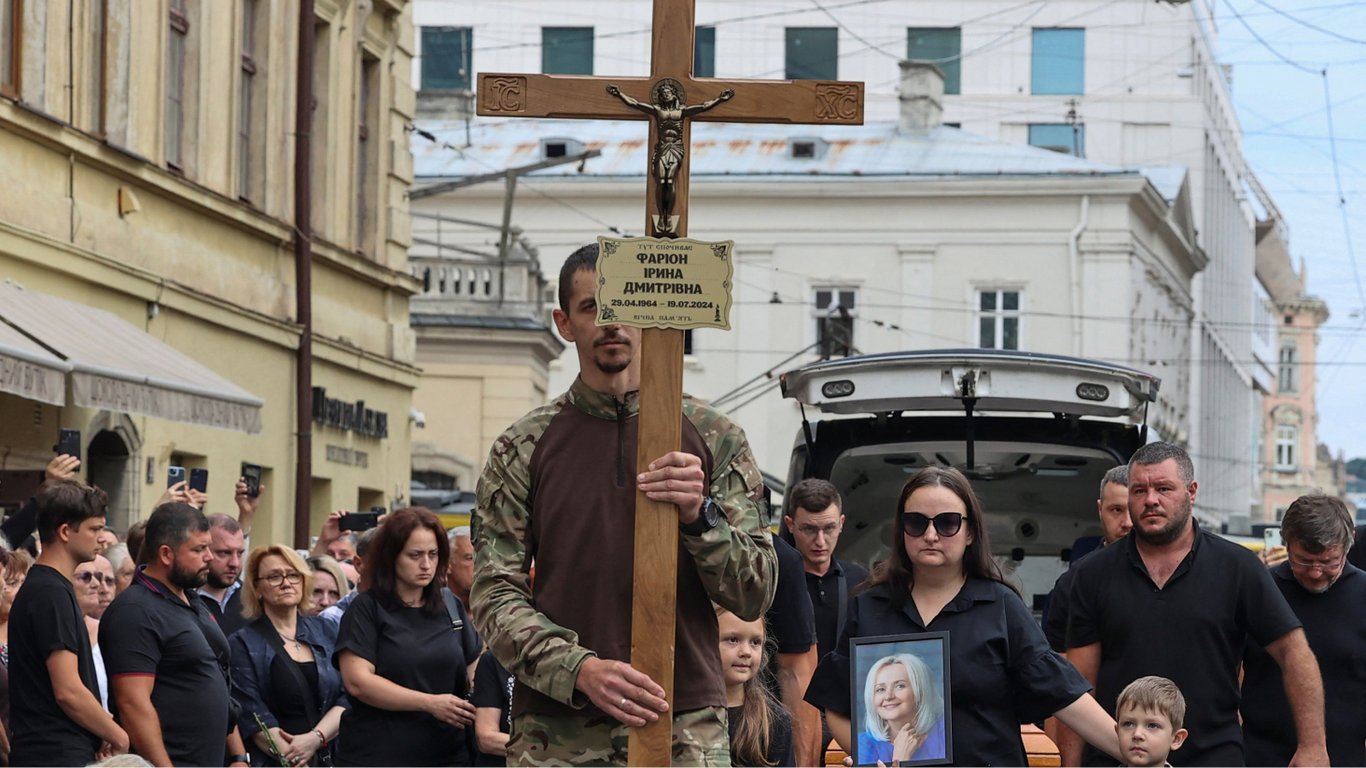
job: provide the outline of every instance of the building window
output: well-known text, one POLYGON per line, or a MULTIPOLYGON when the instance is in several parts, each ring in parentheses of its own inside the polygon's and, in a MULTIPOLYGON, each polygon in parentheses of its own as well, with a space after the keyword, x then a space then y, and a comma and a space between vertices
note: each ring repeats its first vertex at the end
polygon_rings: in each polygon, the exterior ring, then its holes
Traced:
POLYGON ((695 31, 693 65, 693 77, 715 77, 715 26, 699 26, 695 31))
POLYGON ((785 29, 785 78, 791 80, 837 80, 838 66, 838 29, 831 27, 794 27, 785 29))
POLYGON ((377 106, 378 99, 380 63, 378 58, 363 52, 361 56, 361 73, 358 112, 356 191, 356 248, 363 252, 374 254, 376 244, 374 236, 377 228, 377 197, 376 186, 378 174, 378 135, 371 135, 379 126, 377 106))
POLYGON ((821 359, 849 356, 854 353, 854 323, 857 307, 857 293, 854 288, 816 288, 814 294, 817 346, 821 359))
POLYGON ((978 292, 978 348, 1010 350, 1019 350, 1021 292, 1017 290, 983 290, 978 292))
MULTIPOLYGON (((328 152, 331 145, 329 134, 330 125, 332 42, 331 25, 320 19, 315 21, 315 37, 313 63, 311 139, 311 181, 313 197, 311 212, 311 223, 315 232, 326 235, 331 234, 329 207, 332 202, 328 171, 331 164, 328 152)), ((338 239, 345 238, 344 232, 338 239)))
POLYGON ((106 36, 107 20, 107 0, 90 0, 86 6, 86 34, 85 39, 88 46, 85 59, 85 80, 87 84, 86 124, 91 132, 103 136, 105 131, 106 80, 108 47, 106 36))
POLYGON ((1275 466, 1276 471, 1295 471, 1297 467, 1297 456, 1298 428, 1293 425, 1277 425, 1276 430, 1275 451, 1276 449, 1275 466))
POLYGON ((22 0, 0 0, 0 95, 12 98, 18 98, 21 86, 22 36, 22 0))
POLYGON ((1029 124, 1028 129, 1028 143, 1033 146, 1079 157, 1085 157, 1085 124, 1058 123, 1056 124, 1029 124))
POLYGON ((592 75, 594 55, 594 27, 544 27, 542 31, 542 72, 548 74, 581 75, 592 75))
POLYGON ((242 4, 239 101, 237 189, 239 197, 248 201, 260 199, 259 163, 264 131, 264 101, 261 96, 262 85, 265 80, 264 64, 258 56, 258 42, 264 29, 263 21, 265 5, 264 0, 244 0, 242 4))
POLYGON ((1035 28, 1032 34, 1032 65, 1031 92, 1036 95, 1078 95, 1084 93, 1085 30, 1070 28, 1035 28))
POLYGON ((171 0, 168 19, 169 23, 165 108, 165 162, 174 169, 181 170, 183 166, 183 145, 185 122, 185 78, 187 45, 190 25, 186 10, 186 0, 171 0))
POLYGON ((957 95, 961 93, 960 65, 961 61, 961 28, 907 28, 907 58, 911 60, 926 61, 936 64, 944 74, 944 94, 949 95, 957 95))
POLYGON ((1279 351, 1278 380, 1278 391, 1283 394, 1294 393, 1298 392, 1298 371, 1297 348, 1293 345, 1285 345, 1279 351))
POLYGON ((470 90, 472 67, 472 29, 467 27, 422 27, 421 32, 421 90, 470 90))

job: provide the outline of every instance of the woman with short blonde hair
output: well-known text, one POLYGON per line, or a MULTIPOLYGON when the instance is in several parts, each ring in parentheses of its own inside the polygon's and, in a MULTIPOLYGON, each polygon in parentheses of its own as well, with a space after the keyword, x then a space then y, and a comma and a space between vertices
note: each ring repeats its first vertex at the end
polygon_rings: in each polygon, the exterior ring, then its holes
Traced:
POLYGON ((242 707, 238 725, 253 754, 253 764, 279 765, 281 757, 292 766, 330 764, 343 710, 349 706, 342 689, 341 677, 332 662, 336 641, 336 624, 304 613, 311 598, 312 571, 294 550, 279 544, 254 548, 242 573, 242 614, 252 622, 231 635, 233 695, 242 707), (257 715, 269 730, 269 740, 257 724, 257 715), (271 755, 271 740, 280 756, 271 755))

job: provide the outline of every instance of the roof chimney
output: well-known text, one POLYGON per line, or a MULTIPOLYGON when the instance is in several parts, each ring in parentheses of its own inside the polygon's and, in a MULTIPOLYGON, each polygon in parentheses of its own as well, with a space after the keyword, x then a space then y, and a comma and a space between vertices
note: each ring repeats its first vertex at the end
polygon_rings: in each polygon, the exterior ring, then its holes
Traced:
POLYGON ((899 63, 901 71, 901 78, 899 99, 900 105, 898 131, 903 133, 926 134, 942 125, 944 86, 944 75, 937 65, 927 61, 910 61, 904 60, 899 63))

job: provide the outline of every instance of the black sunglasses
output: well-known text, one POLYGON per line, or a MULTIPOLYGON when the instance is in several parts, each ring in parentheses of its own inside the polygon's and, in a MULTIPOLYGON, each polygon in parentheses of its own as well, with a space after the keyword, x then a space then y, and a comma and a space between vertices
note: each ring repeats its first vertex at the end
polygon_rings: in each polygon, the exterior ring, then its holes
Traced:
POLYGON ((960 513, 941 513, 932 518, 917 512, 903 512, 901 519, 904 532, 913 537, 920 537, 925 534, 932 522, 938 535, 945 537, 951 537, 957 534, 961 529, 966 516, 960 513))

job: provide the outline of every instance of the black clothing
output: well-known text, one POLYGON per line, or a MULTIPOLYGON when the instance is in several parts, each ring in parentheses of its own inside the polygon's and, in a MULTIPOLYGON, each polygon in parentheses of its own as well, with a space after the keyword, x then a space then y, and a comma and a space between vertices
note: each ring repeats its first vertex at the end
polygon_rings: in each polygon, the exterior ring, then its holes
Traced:
POLYGON ((23 546, 30 536, 36 532, 37 518, 37 506, 35 500, 30 498, 13 514, 0 523, 0 533, 8 544, 9 550, 14 550, 23 546))
POLYGON ((883 583, 857 595, 850 603, 847 625, 834 651, 821 661, 805 697, 814 706, 848 716, 852 701, 850 687, 850 638, 948 631, 953 763, 960 765, 1027 765, 1019 725, 1041 720, 1076 701, 1091 688, 1074 668, 1051 650, 1030 611, 1011 588, 993 581, 969 579, 958 593, 927 626, 909 596, 900 610, 891 607, 889 585, 883 583))
MULTIPOLYGON (((160 583, 138 570, 130 586, 116 597, 104 614, 99 627, 99 641, 111 686, 114 679, 123 675, 155 676, 151 699, 159 719, 164 745, 173 765, 210 766, 223 764, 226 736, 232 728, 228 682, 229 646, 225 636, 194 590, 186 590, 188 602, 183 601, 160 583)), ((110 696, 111 708, 118 717, 117 697, 110 696)))
MULTIPOLYGON (((462 629, 454 631, 445 607, 435 614, 420 607, 389 609, 381 605, 373 591, 362 592, 343 616, 333 661, 340 669, 340 655, 348 651, 372 663, 378 675, 402 687, 427 693, 467 695, 467 665, 477 659, 481 644, 460 602, 455 600, 462 629)), ((342 718, 337 764, 384 766, 468 765, 465 731, 446 724, 423 712, 403 712, 380 709, 356 698, 342 718)))
POLYGON ((868 577, 868 571, 859 564, 833 559, 825 575, 819 576, 806 572, 805 577, 808 592, 813 609, 819 657, 823 658, 835 648, 844 616, 839 615, 841 582, 844 589, 845 605, 851 602, 854 590, 868 577))
MULTIPOLYGON (((790 718, 785 709, 775 701, 770 709, 769 747, 765 755, 769 764, 778 768, 795 766, 795 757, 793 747, 793 737, 790 718)), ((744 707, 727 707, 728 732, 733 740, 744 707)), ((731 749, 731 765, 739 767, 746 765, 731 749)))
POLYGON ((778 560, 778 577, 774 600, 765 617, 766 631, 775 642, 777 653, 770 653, 764 681, 776 698, 782 700, 778 679, 779 669, 779 654, 806 653, 816 642, 813 608, 806 587, 803 560, 799 552, 785 540, 774 534, 772 540, 778 560))
POLYGON ((1359 569, 1366 570, 1366 544, 1361 543, 1366 535, 1366 525, 1360 525, 1355 528, 1355 541, 1348 553, 1348 562, 1359 569))
POLYGON ((208 609, 210 613, 217 621, 221 630, 225 636, 229 636, 251 623, 242 615, 241 592, 240 586, 230 595, 225 605, 221 607, 216 599, 205 593, 200 593, 199 597, 208 609))
MULTIPOLYGON (((1348 563, 1336 583, 1324 593, 1315 594, 1303 588, 1295 579, 1287 562, 1273 569, 1274 581, 1303 625, 1309 645, 1316 656, 1324 683, 1328 755, 1333 766, 1366 766, 1366 634, 1366 573, 1348 563)), ((1286 766, 1297 748, 1297 738, 1280 667, 1260 645, 1250 641, 1245 657, 1242 693, 1243 734, 1248 766, 1286 766)))
POLYGON ((47 663, 54 652, 69 651, 75 655, 81 680, 98 702, 99 692, 89 636, 71 581, 57 570, 40 563, 30 569, 23 587, 15 596, 10 616, 10 690, 16 694, 11 697, 11 764, 26 766, 84 765, 93 761, 102 740, 73 721, 57 703, 47 663))
MULTIPOLYGON (((469 701, 477 708, 495 708, 499 710, 499 731, 506 734, 511 731, 511 700, 515 682, 515 677, 502 666, 490 651, 486 651, 480 656, 476 671, 474 689, 469 701)), ((506 766, 505 757, 480 753, 475 756, 475 766, 506 766)))
MULTIPOLYGON (((1067 646, 1075 648, 1101 643, 1101 659, 1095 697, 1112 714, 1119 692, 1131 681, 1147 674, 1170 678, 1186 695, 1188 707, 1184 724, 1191 736, 1169 759, 1176 765, 1242 765, 1242 736, 1238 721, 1238 669, 1248 636, 1265 645, 1301 626, 1255 553, 1195 526, 1194 546, 1160 590, 1151 579, 1131 535, 1079 562, 1071 593, 1067 646)), ((1085 762, 1096 765, 1114 763, 1111 758, 1093 750, 1085 762)))
POLYGON ((1053 589, 1045 603, 1043 629, 1051 648, 1058 653, 1064 653, 1066 649, 1066 635, 1069 613, 1070 587, 1075 577, 1075 569, 1083 559, 1103 545, 1101 537, 1081 537, 1075 542, 1071 550, 1071 557, 1068 568, 1057 579, 1053 589))
POLYGON ((284 654, 277 654, 271 662, 271 687, 275 694, 272 711, 276 716, 280 728, 287 733, 294 734, 306 733, 314 729, 317 721, 309 716, 309 712, 321 712, 318 696, 318 669, 316 661, 298 662, 284 654), (293 673, 287 668, 291 664, 299 670, 308 686, 307 690, 300 690, 293 673))

